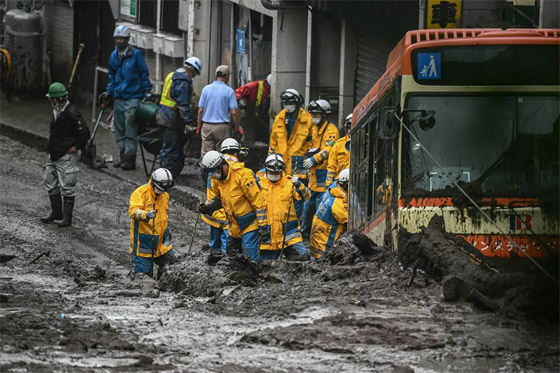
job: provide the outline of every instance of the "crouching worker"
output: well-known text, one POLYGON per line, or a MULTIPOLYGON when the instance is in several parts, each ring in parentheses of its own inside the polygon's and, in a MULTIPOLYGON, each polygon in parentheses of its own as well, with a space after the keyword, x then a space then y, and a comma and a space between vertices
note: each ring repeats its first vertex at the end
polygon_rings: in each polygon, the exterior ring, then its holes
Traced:
POLYGON ((159 267, 157 279, 163 274, 164 266, 174 261, 174 253, 172 249, 171 237, 168 225, 169 196, 168 192, 174 184, 171 172, 164 167, 154 170, 148 183, 137 188, 130 197, 129 215, 131 219, 130 248, 134 263, 135 273, 142 273, 153 275, 153 263, 157 264, 159 267))
POLYGON ((57 220, 62 220, 57 226, 62 227, 71 226, 75 199, 75 187, 77 182, 78 166, 78 150, 87 144, 90 134, 89 130, 81 114, 68 100, 68 92, 63 84, 53 82, 50 86, 47 95, 53 109, 53 115, 50 127, 50 132, 48 145, 49 157, 46 167, 44 178, 44 186, 49 195, 52 210, 49 216, 41 218, 42 223, 51 223, 57 220))
POLYGON ((310 240, 310 252, 315 258, 319 259, 327 252, 346 229, 348 218, 348 191, 349 169, 343 169, 340 173, 336 182, 331 184, 327 190, 322 196, 317 208, 316 214, 314 217, 310 240))
POLYGON ((277 154, 271 154, 266 158, 264 166, 266 173, 261 179, 262 193, 267 205, 268 224, 270 228, 270 242, 261 242, 261 260, 275 260, 283 253, 287 260, 305 261, 311 259, 303 243, 298 220, 294 204, 295 201, 304 201, 310 198, 311 194, 308 188, 295 176, 289 176, 284 173, 286 165, 282 157, 277 154))
POLYGON ((229 255, 241 249, 244 255, 255 261, 259 261, 259 239, 271 235, 266 229, 267 218, 266 211, 266 206, 262 197, 261 190, 253 172, 242 164, 226 159, 224 155, 216 151, 209 151, 204 156, 200 164, 203 169, 211 173, 212 180, 211 185, 215 196, 207 202, 200 205, 198 210, 203 214, 212 215, 214 211, 223 208, 227 219, 230 223, 229 232, 229 237, 226 244, 226 250, 229 255))

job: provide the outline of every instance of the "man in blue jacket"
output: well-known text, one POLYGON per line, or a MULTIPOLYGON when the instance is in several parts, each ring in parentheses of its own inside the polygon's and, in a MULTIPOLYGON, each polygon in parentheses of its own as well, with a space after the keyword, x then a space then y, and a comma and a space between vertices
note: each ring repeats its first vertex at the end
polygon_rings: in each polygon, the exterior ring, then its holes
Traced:
POLYGON ((136 139, 138 129, 133 117, 141 99, 151 97, 151 83, 149 77, 149 71, 141 51, 127 44, 131 35, 126 25, 120 25, 115 30, 113 35, 116 46, 109 59, 108 67, 109 71, 109 80, 106 93, 103 99, 106 105, 114 98, 114 132, 120 152, 119 161, 114 163, 114 167, 120 167, 124 170, 135 169, 137 145, 136 139))
POLYGON ((193 120, 191 111, 192 85, 192 78, 199 75, 202 67, 200 59, 194 56, 186 59, 183 66, 174 71, 169 73, 165 79, 158 112, 156 116, 156 120, 159 126, 162 143, 160 155, 161 167, 168 169, 172 173, 173 179, 177 176, 182 167, 181 162, 185 162, 182 156, 182 138, 185 131, 195 131, 195 126, 193 120))

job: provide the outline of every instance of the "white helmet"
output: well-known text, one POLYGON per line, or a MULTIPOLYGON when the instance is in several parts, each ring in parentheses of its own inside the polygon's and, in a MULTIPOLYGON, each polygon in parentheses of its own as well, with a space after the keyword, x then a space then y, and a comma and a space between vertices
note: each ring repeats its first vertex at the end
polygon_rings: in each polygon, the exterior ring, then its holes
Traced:
POLYGON ((201 168, 209 170, 212 170, 220 166, 224 161, 225 160, 224 155, 217 151, 213 150, 211 150, 205 154, 200 163, 201 168))
POLYGON ((264 163, 264 167, 267 171, 276 172, 281 172, 285 170, 286 169, 286 165, 281 155, 277 154, 270 154, 266 159, 264 163))
POLYGON ((271 73, 267 75, 266 80, 269 85, 271 85, 272 79, 272 73, 271 73))
POLYGON ((283 103, 292 102, 296 102, 296 103, 301 105, 303 102, 303 96, 295 89, 290 88, 281 93, 280 97, 282 102, 283 103))
POLYGON ((351 113, 345 118, 344 125, 348 130, 351 126, 352 122, 353 113, 351 113))
POLYGON ((167 192, 171 188, 176 184, 173 180, 171 172, 165 168, 159 168, 152 172, 151 176, 152 184, 156 186, 159 189, 167 192))
POLYGON ((348 169, 344 169, 339 173, 338 177, 338 181, 342 183, 348 183, 349 179, 349 174, 350 170, 347 168, 348 169))
POLYGON ((118 38, 116 37, 125 38, 130 38, 130 32, 127 26, 125 25, 120 25, 116 27, 114 31, 113 38, 118 38))
POLYGON ((327 115, 331 113, 331 107, 328 101, 327 101, 323 99, 320 99, 315 101, 311 101, 308 106, 307 111, 310 113, 318 113, 323 115, 327 115))
POLYGON ((188 58, 184 60, 184 66, 191 66, 197 70, 198 74, 200 74, 202 67, 202 65, 200 59, 196 57, 193 56, 188 58))
POLYGON ((232 138, 227 138, 222 142, 221 146, 221 150, 220 148, 221 153, 224 153, 230 150, 239 151, 240 151, 241 147, 238 141, 232 138))

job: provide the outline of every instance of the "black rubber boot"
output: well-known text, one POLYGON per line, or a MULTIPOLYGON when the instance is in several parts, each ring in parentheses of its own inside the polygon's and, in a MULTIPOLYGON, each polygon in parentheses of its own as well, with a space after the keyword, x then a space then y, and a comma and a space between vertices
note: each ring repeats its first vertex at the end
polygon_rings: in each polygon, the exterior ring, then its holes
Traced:
POLYGON ((133 156, 132 157, 128 156, 130 157, 125 157, 125 159, 123 163, 121 165, 121 169, 126 170, 134 170, 136 167, 135 158, 137 157, 133 156))
POLYGON ((68 227, 72 225, 72 218, 74 206, 75 199, 75 195, 70 197, 66 197, 64 198, 63 213, 63 218, 62 222, 57 225, 60 227, 68 227))
POLYGON ((120 150, 119 160, 113 163, 113 167, 116 168, 120 168, 124 161, 124 150, 120 150))
POLYGON ((61 194, 57 194, 55 195, 49 195, 52 211, 49 215, 40 219, 42 223, 51 223, 56 220, 60 220, 63 219, 62 203, 62 199, 61 194))

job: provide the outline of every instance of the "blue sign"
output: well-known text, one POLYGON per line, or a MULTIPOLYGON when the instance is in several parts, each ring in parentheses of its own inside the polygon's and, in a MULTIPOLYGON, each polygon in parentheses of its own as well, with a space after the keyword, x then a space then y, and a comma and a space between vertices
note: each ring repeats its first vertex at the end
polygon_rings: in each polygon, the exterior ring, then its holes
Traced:
POLYGON ((246 53, 245 44, 245 29, 237 29, 236 38, 236 49, 238 53, 244 54, 246 53))
POLYGON ((418 79, 441 79, 441 53, 418 53, 418 79))

